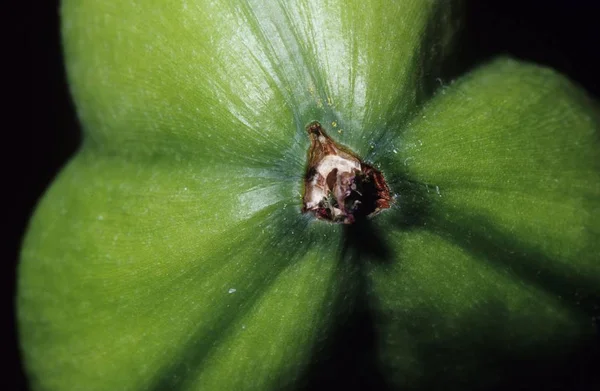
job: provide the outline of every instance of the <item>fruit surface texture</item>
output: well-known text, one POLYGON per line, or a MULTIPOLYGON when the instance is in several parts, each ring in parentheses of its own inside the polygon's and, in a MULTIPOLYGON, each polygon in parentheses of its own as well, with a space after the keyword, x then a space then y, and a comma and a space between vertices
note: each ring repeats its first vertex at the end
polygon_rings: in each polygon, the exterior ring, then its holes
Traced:
POLYGON ((461 21, 460 2, 417 0, 385 1, 319 0, 262 1, 246 0, 97 0, 64 0, 61 10, 65 62, 84 137, 83 144, 40 201, 23 243, 18 284, 18 311, 21 346, 33 390, 270 390, 315 388, 317 383, 380 389, 499 389, 510 384, 535 385, 544 377, 565 388, 590 374, 572 371, 597 355, 600 279, 600 107, 584 91, 551 69, 506 58, 470 66, 448 80, 461 21), (311 139, 306 128, 316 121, 334 139, 383 176, 390 196, 376 215, 337 225, 302 211, 311 139))

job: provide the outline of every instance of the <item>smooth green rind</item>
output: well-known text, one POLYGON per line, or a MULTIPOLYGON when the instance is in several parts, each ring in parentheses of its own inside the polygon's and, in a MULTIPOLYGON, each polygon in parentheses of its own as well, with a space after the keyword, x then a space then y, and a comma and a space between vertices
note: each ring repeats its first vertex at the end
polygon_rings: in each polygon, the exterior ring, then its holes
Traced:
POLYGON ((428 214, 438 221, 445 220, 439 228, 454 233, 460 226, 471 227, 478 239, 517 249, 536 260, 534 271, 553 270, 556 276, 578 276, 581 280, 591 279, 579 288, 600 293, 600 243, 598 239, 600 224, 596 217, 600 211, 600 116, 597 104, 567 80, 550 70, 509 60, 499 60, 470 74, 433 100, 423 112, 422 118, 406 129, 401 138, 406 176, 427 186, 430 201, 428 214))
POLYGON ((372 259, 370 273, 371 295, 380 333, 381 364, 395 387, 490 389, 519 376, 523 385, 533 386, 549 376, 555 376, 557 388, 569 383, 574 370, 587 358, 571 356, 580 348, 597 344, 598 336, 594 320, 600 314, 600 223, 597 218, 600 210, 600 117, 595 103, 563 77, 550 70, 502 58, 480 68, 443 89, 395 141, 395 151, 382 151, 382 158, 397 185, 407 191, 399 193, 397 211, 386 218, 381 228, 393 231, 385 239, 391 259, 372 259))
MULTIPOLYGON (((256 188, 270 189, 277 198, 272 179, 237 174, 235 182, 228 179, 226 166, 217 171, 164 161, 140 163, 85 152, 72 161, 43 200, 24 245, 20 275, 19 303, 22 341, 33 385, 37 389, 193 389, 194 381, 211 383, 218 390, 237 378, 219 378, 199 376, 202 369, 252 371, 255 380, 247 386, 256 390, 288 384, 298 377, 311 359, 313 342, 327 330, 327 319, 337 311, 332 305, 338 295, 352 289, 352 284, 339 285, 352 270, 339 263, 339 230, 311 223, 294 206, 286 207, 284 194, 270 204, 265 198, 253 201, 262 203, 241 216, 227 206, 236 205, 256 188), (222 351, 221 342, 236 340, 237 348, 230 358, 222 351), (321 242, 317 251, 309 249, 314 242, 321 242), (248 332, 239 334, 243 324, 248 332), (295 277, 298 285, 288 284, 295 277)), ((295 197, 286 201, 291 205, 295 197)))
POLYGON ((240 386, 240 377, 221 375, 226 372, 253 373, 253 381, 245 385, 256 390, 288 386, 303 373, 312 356, 314 340, 324 341, 332 315, 352 306, 355 295, 354 266, 341 260, 341 229, 315 224, 298 212, 307 143, 304 125, 317 118, 364 154, 372 150, 364 138, 377 139, 401 122, 430 94, 458 21, 449 7, 436 2, 406 1, 395 4, 336 1, 257 2, 157 1, 100 2, 67 0, 62 5, 64 47, 69 80, 83 126, 85 147, 61 174, 40 205, 24 243, 19 278, 19 313, 24 357, 35 389, 185 389, 203 385, 216 389, 240 386), (290 290, 277 295, 278 284, 288 284, 290 290), (269 350, 260 350, 261 338, 269 341, 269 350), (242 323, 249 332, 238 331, 242 323))
POLYGON ((544 361, 563 357, 582 342, 592 341, 594 330, 590 317, 575 312, 551 293, 526 284, 509 271, 498 270, 492 265, 487 264, 485 258, 425 230, 417 230, 412 232, 396 233, 388 242, 397 259, 392 265, 373 267, 369 274, 375 322, 375 328, 379 333, 378 349, 380 362, 386 381, 394 389, 500 389, 501 382, 514 383, 517 374, 524 373, 523 384, 529 384, 528 376, 542 380, 542 375, 553 366, 544 366, 544 361))
POLYGON ((88 142, 119 153, 178 154, 205 164, 226 161, 247 165, 271 159, 272 152, 293 149, 288 158, 304 157, 305 143, 304 126, 318 118, 330 129, 340 131, 339 139, 364 155, 370 152, 369 143, 375 143, 385 133, 398 128, 435 87, 457 26, 458 3, 416 0, 394 2, 380 1, 299 0, 295 1, 90 1, 66 0, 62 7, 64 41, 69 79, 88 142))
POLYGON ((497 386, 503 363, 549 355, 534 374, 557 367, 574 347, 595 337, 592 319, 598 308, 598 205, 600 192, 597 108, 578 90, 553 72, 503 59, 442 88, 418 116, 420 108, 437 84, 456 24, 449 2, 421 1, 380 2, 316 1, 270 2, 100 2, 68 0, 63 6, 63 34, 70 82, 85 132, 85 146, 59 177, 40 204, 25 240, 19 274, 19 320, 24 356, 34 389, 281 389, 304 384, 315 363, 333 351, 327 348, 361 301, 369 304, 382 382, 397 386, 497 386), (312 120, 320 120, 334 137, 382 169, 398 197, 393 209, 364 224, 348 229, 313 221, 299 212, 307 141, 303 127, 312 120))

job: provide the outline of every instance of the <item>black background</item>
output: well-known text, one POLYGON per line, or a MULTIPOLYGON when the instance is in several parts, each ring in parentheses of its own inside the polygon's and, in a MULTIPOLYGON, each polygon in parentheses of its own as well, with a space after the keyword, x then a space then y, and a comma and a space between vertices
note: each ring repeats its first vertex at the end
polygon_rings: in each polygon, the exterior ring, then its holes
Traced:
MULTIPOLYGON (((5 273, 10 305, 8 342, 4 351, 8 353, 8 362, 14 363, 15 389, 27 389, 18 351, 17 333, 14 320, 15 275, 19 249, 24 231, 35 204, 60 168, 75 151, 80 142, 79 126, 66 83, 60 48, 58 1, 38 1, 23 13, 22 21, 6 35, 12 41, 19 34, 18 44, 12 59, 17 59, 16 77, 8 81, 15 89, 10 96, 18 106, 14 112, 4 113, 7 118, 18 117, 11 129, 4 129, 3 155, 8 159, 5 168, 12 183, 2 190, 12 198, 8 204, 8 222, 4 224, 9 230, 5 260, 8 269, 5 273), (25 36, 25 45, 20 44, 25 36)), ((465 36, 461 50, 468 51, 474 60, 482 61, 500 53, 550 66, 566 74, 598 99, 600 95, 600 0, 547 0, 543 1, 469 0, 465 36)), ((14 122, 6 119, 4 125, 14 122)))

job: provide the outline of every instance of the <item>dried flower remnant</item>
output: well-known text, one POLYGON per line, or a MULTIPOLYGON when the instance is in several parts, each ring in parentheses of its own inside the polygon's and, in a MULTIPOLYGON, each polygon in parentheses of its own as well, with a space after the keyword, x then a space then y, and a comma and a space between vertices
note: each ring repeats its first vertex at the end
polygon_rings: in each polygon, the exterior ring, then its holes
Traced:
POLYGON ((302 213, 310 212, 319 219, 325 220, 337 223, 351 224, 364 217, 372 216, 391 206, 392 199, 389 188, 381 172, 364 162, 354 153, 347 148, 337 144, 325 132, 320 123, 313 122, 306 127, 311 143, 308 153, 308 164, 305 181, 302 213))

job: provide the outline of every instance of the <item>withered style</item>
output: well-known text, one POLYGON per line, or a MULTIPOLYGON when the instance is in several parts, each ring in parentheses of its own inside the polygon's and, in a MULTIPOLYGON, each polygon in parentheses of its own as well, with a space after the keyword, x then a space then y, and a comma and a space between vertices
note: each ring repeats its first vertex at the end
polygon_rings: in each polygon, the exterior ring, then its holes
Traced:
POLYGON ((370 165, 364 162, 354 153, 347 148, 336 143, 324 130, 319 122, 313 122, 306 127, 311 143, 308 153, 308 163, 305 181, 302 213, 312 213, 319 219, 325 220, 336 223, 351 224, 362 218, 372 216, 391 206, 392 199, 389 188, 382 173, 370 165))

